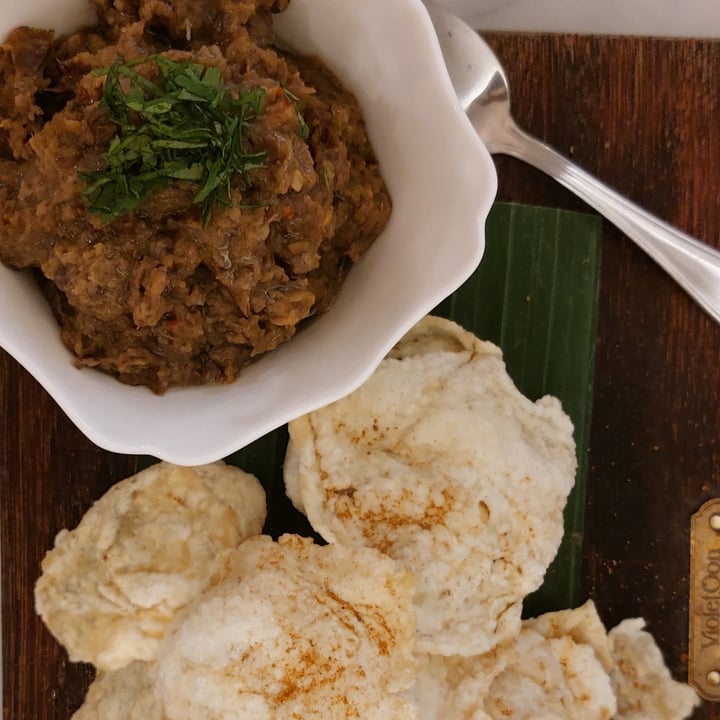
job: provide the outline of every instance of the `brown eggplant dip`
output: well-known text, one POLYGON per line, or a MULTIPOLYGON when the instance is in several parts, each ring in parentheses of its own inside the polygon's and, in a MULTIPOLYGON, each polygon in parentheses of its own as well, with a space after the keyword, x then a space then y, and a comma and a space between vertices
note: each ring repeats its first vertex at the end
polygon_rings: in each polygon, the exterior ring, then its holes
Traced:
POLYGON ((30 28, 15 29, 0 48, 0 260, 10 267, 35 272, 59 322, 63 341, 76 357, 78 365, 98 368, 131 385, 146 385, 159 394, 169 387, 233 381, 246 364, 290 339, 305 321, 330 307, 349 269, 376 239, 388 220, 391 204, 355 98, 316 60, 292 56, 274 46, 271 13, 284 10, 288 0, 95 0, 98 24, 65 37, 30 28))

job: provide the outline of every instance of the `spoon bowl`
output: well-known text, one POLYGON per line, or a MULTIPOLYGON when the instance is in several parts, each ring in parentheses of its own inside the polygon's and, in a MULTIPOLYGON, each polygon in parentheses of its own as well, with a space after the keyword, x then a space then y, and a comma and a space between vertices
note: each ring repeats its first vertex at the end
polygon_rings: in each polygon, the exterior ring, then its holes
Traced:
POLYGON ((435 28, 449 75, 459 101, 481 139, 492 154, 506 154, 524 161, 543 171, 576 194, 621 230, 675 279, 686 291, 716 322, 720 323, 720 251, 681 232, 636 205, 593 177, 547 145, 526 133, 517 126, 511 115, 509 85, 501 63, 479 34, 459 18, 440 6, 426 1, 426 6, 435 28))

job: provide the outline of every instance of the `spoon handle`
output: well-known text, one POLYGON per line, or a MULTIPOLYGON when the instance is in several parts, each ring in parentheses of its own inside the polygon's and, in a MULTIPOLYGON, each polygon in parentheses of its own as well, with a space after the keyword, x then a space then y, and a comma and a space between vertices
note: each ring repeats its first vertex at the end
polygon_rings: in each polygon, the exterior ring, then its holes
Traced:
POLYGON ((571 162, 552 148, 524 132, 511 121, 505 125, 505 132, 494 137, 490 152, 510 155, 524 161, 548 174, 590 205, 620 229, 658 263, 716 322, 720 323, 720 251, 683 233, 637 206, 571 162))

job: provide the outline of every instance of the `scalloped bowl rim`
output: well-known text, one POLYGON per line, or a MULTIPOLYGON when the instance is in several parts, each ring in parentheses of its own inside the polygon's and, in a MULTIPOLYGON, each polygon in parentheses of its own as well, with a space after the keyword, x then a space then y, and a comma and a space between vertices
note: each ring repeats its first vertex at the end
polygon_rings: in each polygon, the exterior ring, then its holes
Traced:
MULTIPOLYGON (((158 397, 145 388, 127 386, 100 372, 75 368, 47 304, 27 276, 0 266, 0 344, 37 379, 79 429, 96 444, 112 452, 150 455, 182 465, 197 465, 223 458, 293 418, 337 400, 361 385, 402 335, 468 278, 480 261, 484 250, 484 224, 495 196, 497 181, 493 162, 465 116, 452 89, 430 19, 420 0, 292 0, 290 8, 275 18, 276 31, 281 40, 299 52, 319 55, 357 96, 394 205, 387 229, 350 273, 333 308, 283 346, 246 368, 234 384, 173 389, 158 397)), ((30 0, 18 5, 1 0, 0 37, 21 23, 67 32, 90 19, 83 0, 50 1, 30 0)))

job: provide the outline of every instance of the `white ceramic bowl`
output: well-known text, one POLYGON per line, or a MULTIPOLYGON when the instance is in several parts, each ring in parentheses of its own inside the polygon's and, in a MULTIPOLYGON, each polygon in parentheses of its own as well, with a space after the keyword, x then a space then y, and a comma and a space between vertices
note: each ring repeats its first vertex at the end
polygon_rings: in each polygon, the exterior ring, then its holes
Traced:
MULTIPOLYGON (((219 459, 297 416, 339 399, 361 385, 400 336, 473 273, 484 250, 484 223, 497 189, 493 163, 456 101, 429 18, 420 0, 294 0, 276 22, 277 35, 297 51, 319 55, 357 96, 393 202, 393 212, 387 229, 351 272, 332 310, 276 351, 247 368, 233 385, 174 389, 159 397, 144 388, 126 386, 94 369, 76 370, 44 298, 26 276, 0 266, 0 344, 32 373, 83 432, 98 445, 115 452, 148 454, 179 464, 199 464, 219 459)), ((0 37, 21 23, 68 32, 89 18, 85 0, 0 0, 0 37)))

